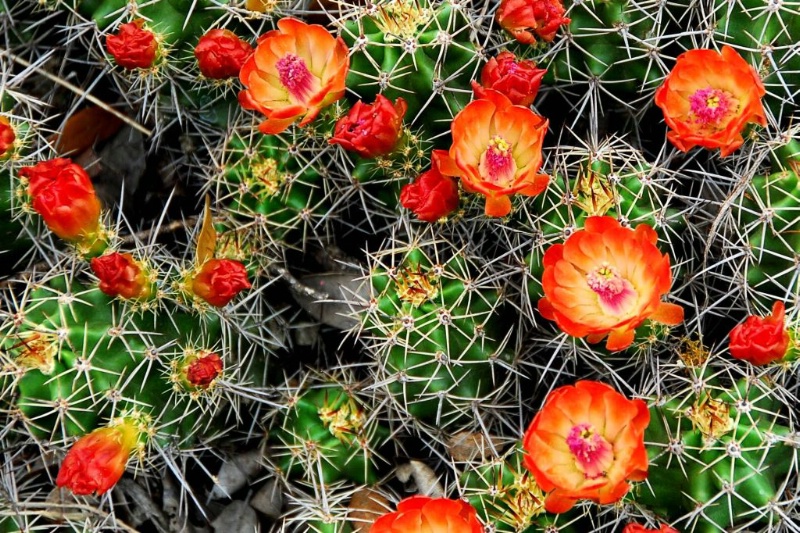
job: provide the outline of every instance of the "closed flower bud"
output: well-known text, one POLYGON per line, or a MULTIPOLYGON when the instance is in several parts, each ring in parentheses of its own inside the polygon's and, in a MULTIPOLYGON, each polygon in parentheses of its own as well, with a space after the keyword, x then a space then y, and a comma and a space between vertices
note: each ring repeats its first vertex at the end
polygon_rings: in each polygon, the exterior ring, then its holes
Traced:
POLYGON ((679 533, 677 530, 665 524, 661 524, 660 529, 650 529, 643 526, 635 523, 627 524, 621 533, 679 533))
POLYGON ((99 287, 102 292, 113 297, 118 296, 125 299, 146 298, 150 293, 150 287, 142 269, 129 253, 114 252, 91 259, 91 268, 99 280, 99 287))
POLYGON ((29 180, 28 189, 34 210, 41 215, 48 227, 61 238, 70 241, 80 241, 92 236, 99 228, 101 206, 96 196, 91 180, 84 169, 69 159, 60 158, 39 163, 33 166, 20 168, 20 176, 29 180))
POLYGON ((76 495, 103 494, 113 487, 123 475, 130 455, 138 443, 139 430, 131 423, 127 421, 115 426, 97 429, 79 439, 68 452, 59 471, 56 483, 59 487, 66 487, 76 495))
POLYGON ((560 0, 501 0, 496 16, 499 23, 505 30, 512 34, 516 40, 524 44, 533 44, 537 42, 537 37, 546 42, 551 42, 555 37, 557 31, 561 26, 571 23, 569 18, 564 17, 565 9, 560 0))
POLYGON ((238 76, 241 68, 253 52, 253 47, 229 30, 215 29, 209 31, 200 38, 194 52, 201 72, 205 77, 213 79, 223 79, 238 76))
POLYGON ((245 267, 241 262, 228 259, 211 259, 202 265, 201 269, 194 277, 191 284, 192 292, 197 296, 213 306, 220 307, 224 306, 234 298, 241 290, 250 288, 251 285, 248 280, 248 275, 245 267))
POLYGON ((215 353, 210 354, 195 358, 184 365, 185 380, 194 387, 204 389, 209 387, 222 371, 223 365, 221 358, 215 353))
POLYGON ((434 163, 430 170, 420 175, 413 183, 405 185, 401 190, 400 201, 402 206, 413 211, 419 219, 428 222, 434 222, 456 210, 459 204, 459 195, 458 186, 454 179, 442 175, 434 163))
POLYGON ((373 158, 391 153, 395 148, 402 135, 403 118, 407 110, 407 104, 403 98, 398 98, 393 105, 389 99, 379 94, 373 104, 365 104, 361 101, 357 102, 346 116, 338 120, 336 124, 333 137, 328 141, 332 144, 338 144, 347 150, 356 152, 363 158, 373 158))
POLYGON ((116 35, 108 35, 106 39, 107 50, 118 65, 126 69, 147 68, 151 67, 156 59, 158 48, 158 43, 153 33, 143 28, 144 20, 140 19, 121 25, 116 35))
POLYGON ((538 92, 541 82, 546 70, 537 68, 535 62, 528 60, 518 61, 512 52, 502 52, 498 56, 491 58, 483 68, 481 74, 481 84, 472 81, 473 89, 477 98, 486 98, 486 89, 492 89, 499 92, 507 97, 513 105, 530 106, 534 101, 538 92))
POLYGON ((16 136, 14 129, 6 117, 0 116, 0 158, 2 158, 8 154, 13 147, 16 136))
POLYGON ((729 350, 732 357, 750 362, 755 365, 766 365, 784 358, 789 350, 790 336, 785 324, 785 307, 783 302, 776 301, 773 306, 771 315, 765 317, 749 316, 744 323, 738 325, 729 333, 730 343, 729 350))

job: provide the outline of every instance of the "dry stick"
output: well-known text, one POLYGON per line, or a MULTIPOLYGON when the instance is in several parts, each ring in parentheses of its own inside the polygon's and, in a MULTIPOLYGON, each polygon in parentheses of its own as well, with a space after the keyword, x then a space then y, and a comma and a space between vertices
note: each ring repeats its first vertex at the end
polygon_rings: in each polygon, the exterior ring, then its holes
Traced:
POLYGON ((62 86, 84 98, 112 114, 127 124, 136 129, 148 137, 152 136, 152 131, 113 108, 104 102, 71 83, 50 73, 39 67, 33 65, 29 62, 13 54, 0 47, 0 54, 25 67, 30 68, 46 78, 62 86))

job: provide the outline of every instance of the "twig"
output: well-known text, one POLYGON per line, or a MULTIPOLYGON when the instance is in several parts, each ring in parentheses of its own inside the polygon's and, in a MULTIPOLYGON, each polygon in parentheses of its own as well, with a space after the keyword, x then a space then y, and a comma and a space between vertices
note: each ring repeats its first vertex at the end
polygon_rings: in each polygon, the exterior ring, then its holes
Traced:
POLYGON ((152 136, 152 130, 145 127, 124 114, 118 111, 99 99, 84 91, 79 87, 40 68, 0 47, 0 54, 25 67, 33 70, 48 79, 64 87, 77 94, 112 114, 127 124, 141 132, 148 137, 152 136))

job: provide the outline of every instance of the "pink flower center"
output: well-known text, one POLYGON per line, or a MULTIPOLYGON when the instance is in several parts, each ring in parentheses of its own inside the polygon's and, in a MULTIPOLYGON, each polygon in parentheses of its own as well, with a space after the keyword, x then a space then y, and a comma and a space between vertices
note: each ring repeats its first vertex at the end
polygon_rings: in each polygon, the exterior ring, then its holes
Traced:
POLYGON ((718 127, 725 117, 727 116, 738 107, 738 102, 731 94, 722 90, 709 87, 698 90, 689 96, 690 110, 690 116, 702 127, 718 127))
POLYGON ((313 76, 303 59, 293 54, 288 54, 277 61, 276 66, 281 84, 299 101, 307 101, 312 96, 313 80, 313 76))
POLYGON ((615 268, 609 265, 605 264, 587 274, 587 283, 592 290, 598 295, 600 303, 606 313, 617 315, 624 314, 626 307, 634 302, 637 294, 631 283, 619 275, 615 268))
POLYGON ((485 152, 481 156, 479 164, 479 171, 482 177, 487 181, 500 187, 508 187, 513 181, 517 170, 516 163, 512 156, 512 147, 506 140, 499 136, 495 136, 490 141, 485 152))
POLYGON ((606 475, 614 460, 612 445, 588 423, 583 423, 575 426, 571 429, 567 437, 567 444, 571 453, 575 458, 577 466, 584 474, 587 479, 594 479, 606 475))

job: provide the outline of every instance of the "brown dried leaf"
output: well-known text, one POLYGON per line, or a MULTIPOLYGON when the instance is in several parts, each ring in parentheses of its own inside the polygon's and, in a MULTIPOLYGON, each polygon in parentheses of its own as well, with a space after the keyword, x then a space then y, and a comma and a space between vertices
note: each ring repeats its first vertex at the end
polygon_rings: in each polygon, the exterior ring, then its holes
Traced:
POLYGON ((375 489, 369 488, 363 488, 354 493, 350 501, 348 508, 348 519, 353 530, 353 533, 367 533, 378 518, 391 510, 391 506, 387 498, 375 489))
POLYGON ((448 439, 447 444, 451 457, 456 461, 471 461, 479 457, 482 459, 489 457, 497 457, 499 453, 499 449, 503 440, 493 436, 487 436, 481 433, 464 430, 453 435, 448 439))
POLYGON ((444 490, 435 472, 426 464, 420 461, 412 460, 407 463, 399 466, 395 470, 396 477, 402 482, 406 483, 413 479, 417 490, 420 494, 432 497, 444 497, 444 490))
POLYGON ((205 206, 201 230, 198 238, 196 252, 196 265, 200 266, 209 260, 214 258, 217 238, 217 233, 213 223, 213 218, 211 213, 210 198, 207 194, 205 201, 205 206))
POLYGON ((60 155, 77 155, 92 147, 96 143, 107 139, 114 135, 124 123, 121 119, 100 107, 93 106, 82 109, 70 116, 65 123, 55 142, 56 151, 60 155))

